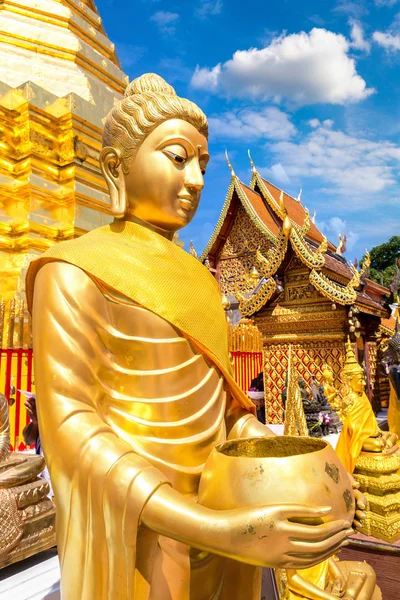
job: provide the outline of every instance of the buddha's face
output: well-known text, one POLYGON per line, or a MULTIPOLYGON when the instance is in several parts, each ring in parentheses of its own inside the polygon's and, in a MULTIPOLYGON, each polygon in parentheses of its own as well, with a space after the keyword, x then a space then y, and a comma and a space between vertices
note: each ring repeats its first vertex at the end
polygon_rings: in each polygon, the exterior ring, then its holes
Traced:
POLYGON ((365 387, 365 381, 364 374, 362 373, 358 373, 353 376, 353 377, 350 384, 353 391, 357 393, 361 393, 364 391, 365 387))
POLYGON ((204 183, 204 176, 209 158, 207 140, 194 126, 183 120, 171 119, 157 126, 142 142, 133 158, 127 175, 122 174, 119 167, 119 187, 124 186, 123 192, 126 199, 125 219, 132 221, 135 217, 167 232, 172 233, 188 224, 196 213, 204 183))

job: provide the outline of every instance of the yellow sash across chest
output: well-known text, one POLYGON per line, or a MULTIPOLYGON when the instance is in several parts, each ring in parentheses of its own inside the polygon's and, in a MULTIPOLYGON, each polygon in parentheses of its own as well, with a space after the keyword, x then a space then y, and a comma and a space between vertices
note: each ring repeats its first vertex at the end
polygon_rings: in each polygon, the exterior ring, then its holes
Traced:
POLYGON ((56 244, 30 264, 26 279, 28 307, 32 309, 35 277, 42 266, 48 262, 59 261, 70 263, 168 321, 188 338, 193 340, 223 373, 234 396, 244 408, 254 412, 254 406, 233 380, 228 349, 227 325, 221 302, 221 295, 217 282, 199 261, 159 234, 133 222, 119 221, 94 230, 76 239, 56 244))

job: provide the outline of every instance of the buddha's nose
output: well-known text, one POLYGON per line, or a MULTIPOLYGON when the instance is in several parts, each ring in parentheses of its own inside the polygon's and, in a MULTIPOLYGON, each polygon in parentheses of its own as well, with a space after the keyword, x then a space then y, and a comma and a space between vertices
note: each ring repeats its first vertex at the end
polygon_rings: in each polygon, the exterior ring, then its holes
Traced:
POLYGON ((185 186, 188 190, 192 191, 201 192, 204 187, 204 181, 200 166, 195 162, 197 161, 193 161, 187 166, 186 173, 185 182, 185 186))

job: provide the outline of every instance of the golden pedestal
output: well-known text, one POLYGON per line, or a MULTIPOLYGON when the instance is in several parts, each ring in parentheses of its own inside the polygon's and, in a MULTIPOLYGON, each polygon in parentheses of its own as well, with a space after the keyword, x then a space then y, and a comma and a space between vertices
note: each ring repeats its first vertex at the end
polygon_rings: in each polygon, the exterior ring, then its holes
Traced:
POLYGON ((400 539, 400 451, 392 455, 375 454, 362 452, 357 461, 354 476, 361 486, 361 490, 367 499, 367 518, 362 521, 362 533, 392 543, 400 539))

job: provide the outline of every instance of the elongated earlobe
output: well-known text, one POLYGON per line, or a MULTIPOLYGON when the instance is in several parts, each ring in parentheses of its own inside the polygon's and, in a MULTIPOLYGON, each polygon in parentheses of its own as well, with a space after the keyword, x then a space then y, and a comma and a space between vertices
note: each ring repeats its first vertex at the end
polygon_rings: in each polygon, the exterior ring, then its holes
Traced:
POLYGON ((119 150, 112 147, 104 147, 100 156, 100 166, 109 190, 111 203, 111 211, 115 218, 122 218, 125 216, 127 209, 127 204, 125 182, 124 175, 122 169, 120 154, 119 150))

